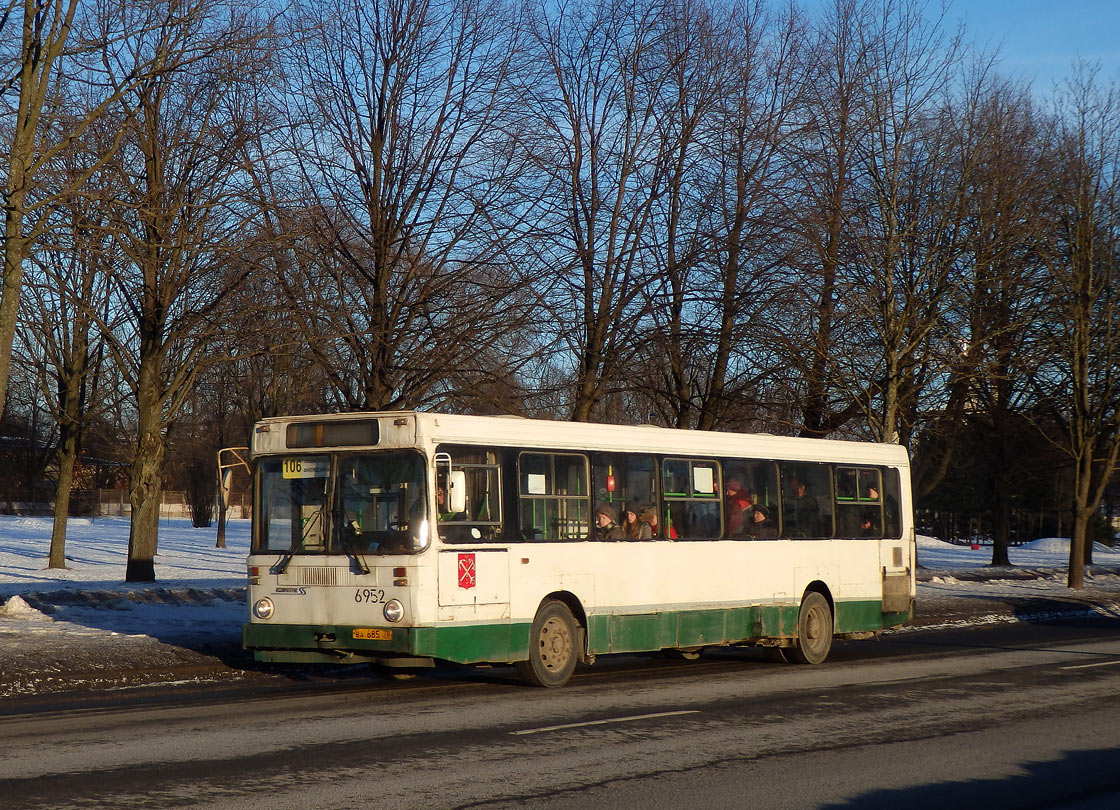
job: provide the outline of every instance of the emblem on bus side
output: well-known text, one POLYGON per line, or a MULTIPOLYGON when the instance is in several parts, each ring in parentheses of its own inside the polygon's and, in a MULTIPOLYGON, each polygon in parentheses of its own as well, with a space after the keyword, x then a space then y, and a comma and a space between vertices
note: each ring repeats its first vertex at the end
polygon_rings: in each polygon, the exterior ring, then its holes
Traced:
POLYGON ((474 553, 460 553, 458 556, 458 584, 460 588, 467 589, 475 587, 476 583, 476 559, 474 553))

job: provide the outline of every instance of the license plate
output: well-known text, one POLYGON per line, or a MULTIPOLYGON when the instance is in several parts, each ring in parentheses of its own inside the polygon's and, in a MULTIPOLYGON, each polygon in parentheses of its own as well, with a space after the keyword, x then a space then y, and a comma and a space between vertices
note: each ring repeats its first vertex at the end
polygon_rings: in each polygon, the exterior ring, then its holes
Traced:
POLYGON ((353 639, 373 640, 386 641, 392 640, 392 631, 388 629, 372 628, 357 628, 353 630, 353 639))

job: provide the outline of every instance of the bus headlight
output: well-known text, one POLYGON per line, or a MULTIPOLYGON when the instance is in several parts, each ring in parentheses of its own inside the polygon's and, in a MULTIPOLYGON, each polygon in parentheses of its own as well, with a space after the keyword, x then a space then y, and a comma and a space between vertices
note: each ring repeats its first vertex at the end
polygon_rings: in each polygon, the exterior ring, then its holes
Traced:
POLYGON ((404 608, 402 603, 398 600, 392 599, 385 604, 383 611, 384 617, 390 622, 397 623, 404 617, 404 608))
POLYGON ((258 600, 253 607, 253 612, 254 616, 262 620, 268 620, 274 613, 274 604, 271 599, 266 597, 258 600))

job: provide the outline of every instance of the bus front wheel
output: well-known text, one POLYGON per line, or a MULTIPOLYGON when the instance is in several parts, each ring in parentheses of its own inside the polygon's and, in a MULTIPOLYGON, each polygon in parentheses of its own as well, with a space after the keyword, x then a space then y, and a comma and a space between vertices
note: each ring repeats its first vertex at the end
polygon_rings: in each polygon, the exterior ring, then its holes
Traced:
POLYGON ((515 667, 521 677, 532 685, 547 687, 558 687, 567 682, 574 670, 578 655, 577 645, 578 635, 575 619, 566 605, 560 601, 550 600, 542 604, 533 622, 529 642, 529 660, 515 663, 515 667))
POLYGON ((833 634, 832 614, 827 600, 823 595, 815 591, 811 591, 804 597, 799 611, 798 624, 798 634, 792 646, 785 649, 786 656, 792 662, 802 664, 821 664, 827 657, 831 646, 833 634))

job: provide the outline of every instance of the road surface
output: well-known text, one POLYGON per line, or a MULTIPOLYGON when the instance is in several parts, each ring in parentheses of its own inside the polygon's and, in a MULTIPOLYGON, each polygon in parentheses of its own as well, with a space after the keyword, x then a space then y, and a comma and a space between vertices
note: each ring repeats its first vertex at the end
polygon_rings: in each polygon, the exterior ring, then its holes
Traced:
POLYGON ((557 691, 524 687, 505 668, 446 670, 402 684, 354 679, 315 690, 121 695, 108 704, 0 717, 0 808, 270 808, 386 809, 391 808, 759 808, 1060 808, 1067 810, 1120 807, 1120 621, 1014 624, 981 629, 902 632, 879 641, 837 643, 829 662, 817 668, 771 663, 754 650, 714 651, 695 662, 666 661, 653 657, 606 658, 557 691))

